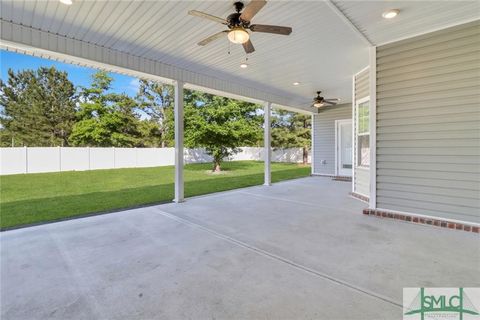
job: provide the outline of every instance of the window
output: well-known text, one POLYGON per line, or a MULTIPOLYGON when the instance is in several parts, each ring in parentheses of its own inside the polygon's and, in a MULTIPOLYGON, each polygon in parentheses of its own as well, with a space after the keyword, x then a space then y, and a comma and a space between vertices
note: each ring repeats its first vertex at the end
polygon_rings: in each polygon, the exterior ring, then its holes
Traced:
POLYGON ((357 121, 356 125, 357 131, 357 165, 363 167, 369 167, 370 163, 370 151, 369 138, 370 134, 369 121, 369 101, 358 103, 357 108, 357 115, 356 119, 357 121))

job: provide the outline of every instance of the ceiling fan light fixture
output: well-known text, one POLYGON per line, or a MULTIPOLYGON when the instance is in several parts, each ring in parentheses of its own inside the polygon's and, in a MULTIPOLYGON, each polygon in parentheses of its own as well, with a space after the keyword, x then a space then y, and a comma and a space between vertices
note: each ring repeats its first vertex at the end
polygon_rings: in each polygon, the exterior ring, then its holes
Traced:
POLYGON ((245 43, 249 40, 249 36, 248 32, 244 29, 240 27, 235 27, 229 31, 228 36, 229 41, 236 44, 241 44, 245 43))
POLYGON ((72 0, 59 0, 62 4, 69 5, 71 5, 73 3, 72 0))
POLYGON ((400 10, 398 9, 391 9, 382 13, 382 17, 386 19, 390 19, 394 18, 399 14, 400 10))

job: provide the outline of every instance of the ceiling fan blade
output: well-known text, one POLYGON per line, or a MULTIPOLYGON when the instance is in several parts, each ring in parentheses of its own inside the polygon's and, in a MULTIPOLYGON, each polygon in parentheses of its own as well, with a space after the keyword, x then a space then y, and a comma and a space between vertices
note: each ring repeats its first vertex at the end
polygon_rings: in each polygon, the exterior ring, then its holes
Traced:
POLYGON ((323 103, 331 105, 335 105, 338 103, 336 101, 324 100, 324 102, 323 103))
POLYGON ((247 22, 250 22, 253 17, 266 5, 266 1, 264 0, 251 0, 250 2, 245 8, 240 16, 240 19, 247 22))
POLYGON ((251 41, 249 39, 248 41, 242 44, 244 49, 247 54, 251 53, 255 51, 255 49, 251 41))
POLYGON ((218 17, 202 12, 195 10, 191 10, 187 13, 190 15, 199 17, 203 18, 216 22, 226 25, 227 25, 227 21, 225 19, 218 17))
POLYGON ((204 46, 215 40, 216 40, 222 37, 228 33, 230 31, 226 30, 225 30, 212 35, 206 38, 199 42, 198 43, 199 46, 204 46))
POLYGON ((260 32, 277 34, 282 35, 287 35, 291 34, 293 28, 289 27, 270 25, 262 25, 254 24, 249 27, 252 32, 260 32))

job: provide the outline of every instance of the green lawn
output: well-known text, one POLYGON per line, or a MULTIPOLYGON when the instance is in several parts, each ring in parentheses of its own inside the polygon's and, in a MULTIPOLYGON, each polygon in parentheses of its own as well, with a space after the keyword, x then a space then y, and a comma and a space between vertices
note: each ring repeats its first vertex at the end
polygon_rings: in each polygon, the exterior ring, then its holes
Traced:
MULTIPOLYGON (((34 174, 9 175, 0 177, 0 227, 4 229, 28 224, 65 219, 74 216, 114 210, 142 205, 171 201, 173 198, 174 166, 161 167, 62 172, 34 174)), ((235 161, 222 164, 223 173, 214 175, 210 172, 211 164, 190 164, 185 166, 185 196, 187 197, 249 186, 263 184, 263 162, 249 161, 235 161)), ((272 182, 307 176, 310 174, 310 167, 295 164, 279 163, 272 163, 272 182)))

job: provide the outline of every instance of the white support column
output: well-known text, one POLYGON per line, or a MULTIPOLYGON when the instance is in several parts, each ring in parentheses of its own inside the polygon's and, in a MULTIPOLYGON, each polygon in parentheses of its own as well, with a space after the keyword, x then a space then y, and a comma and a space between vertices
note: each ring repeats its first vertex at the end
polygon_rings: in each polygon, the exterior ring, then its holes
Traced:
POLYGON ((271 102, 266 102, 264 106, 264 171, 265 169, 264 178, 264 185, 269 186, 271 185, 271 102))
POLYGON ((174 202, 179 203, 184 201, 184 132, 184 108, 183 91, 184 83, 177 80, 174 84, 174 120, 175 126, 174 130, 175 136, 175 186, 174 184, 175 191, 175 195, 174 202))
POLYGON ((370 103, 369 116, 370 137, 369 141, 370 145, 370 183, 369 206, 370 209, 376 209, 376 190, 377 185, 376 182, 377 178, 376 165, 376 127, 377 123, 376 118, 376 54, 376 47, 370 47, 369 56, 370 63, 369 76, 370 103))
POLYGON ((352 155, 351 153, 352 161, 352 175, 351 192, 355 192, 355 185, 356 173, 355 168, 357 163, 356 152, 356 120, 355 113, 356 97, 355 93, 356 87, 356 75, 353 75, 352 78, 352 155))
POLYGON ((315 173, 315 149, 314 151, 315 145, 315 134, 316 130, 315 123, 315 118, 316 120, 315 114, 312 114, 311 117, 311 161, 311 175, 314 175, 315 173))

